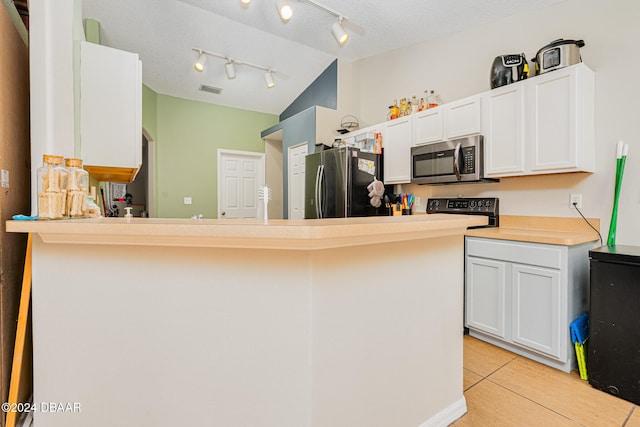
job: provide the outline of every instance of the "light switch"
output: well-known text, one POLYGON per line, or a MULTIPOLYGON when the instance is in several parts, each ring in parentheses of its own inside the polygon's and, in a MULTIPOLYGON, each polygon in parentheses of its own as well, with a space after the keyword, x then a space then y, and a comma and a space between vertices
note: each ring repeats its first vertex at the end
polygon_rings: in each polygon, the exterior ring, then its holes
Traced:
POLYGON ((187 205, 191 205, 192 203, 192 198, 190 197, 184 197, 184 204, 187 205))
POLYGON ((4 169, 2 169, 1 172, 1 184, 2 188, 9 188, 9 171, 4 169))

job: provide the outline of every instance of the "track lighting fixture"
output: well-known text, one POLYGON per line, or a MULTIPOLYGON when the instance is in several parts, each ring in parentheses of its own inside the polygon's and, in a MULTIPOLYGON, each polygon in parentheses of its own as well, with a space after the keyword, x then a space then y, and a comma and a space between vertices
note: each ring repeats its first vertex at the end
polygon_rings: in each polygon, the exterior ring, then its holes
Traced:
POLYGON ((280 17, 282 21, 287 22, 290 20, 293 14, 293 10, 288 0, 277 0, 276 3, 276 7, 278 11, 280 17))
POLYGON ((342 25, 343 18, 340 16, 339 20, 332 25, 331 30, 332 33, 335 38, 340 46, 343 46, 347 41, 349 37, 348 33, 344 29, 342 25))
POLYGON ((264 77, 267 87, 267 88, 271 88, 275 86, 275 83, 273 79, 272 72, 271 70, 270 70, 265 73, 264 77))
POLYGON ((225 68, 228 79, 234 79, 236 76, 236 72, 234 62, 230 60, 227 60, 229 61, 225 64, 225 68))
POLYGON ((196 48, 191 49, 199 54, 194 64, 194 68, 198 71, 203 71, 206 63, 207 57, 211 56, 225 60, 225 69, 228 79, 234 79, 236 76, 236 65, 245 66, 265 71, 264 79, 268 88, 271 88, 275 86, 275 82, 273 76, 277 71, 269 67, 266 67, 243 61, 235 58, 196 48))
POLYGON ((194 64, 194 68, 199 72, 202 72, 204 69, 207 61, 207 57, 204 51, 199 51, 200 53, 194 64))
MULTIPOLYGON (((349 40, 349 34, 346 32, 344 27, 348 24, 348 28, 363 36, 364 32, 364 29, 350 21, 349 18, 338 12, 330 8, 319 3, 315 0, 297 0, 300 2, 308 3, 338 18, 338 21, 331 26, 331 32, 340 46, 342 46, 349 40)), ((278 5, 278 9, 280 12, 280 8, 278 5)))

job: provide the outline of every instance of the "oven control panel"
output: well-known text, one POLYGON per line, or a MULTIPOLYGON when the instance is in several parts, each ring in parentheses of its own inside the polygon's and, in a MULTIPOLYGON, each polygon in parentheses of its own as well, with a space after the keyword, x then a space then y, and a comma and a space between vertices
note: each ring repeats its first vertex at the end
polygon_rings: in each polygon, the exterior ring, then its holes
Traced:
POLYGON ((484 215, 489 217, 489 226, 497 226, 499 214, 499 198, 484 197, 482 198, 429 198, 427 204, 426 213, 431 214, 439 213, 442 214, 463 214, 484 215))

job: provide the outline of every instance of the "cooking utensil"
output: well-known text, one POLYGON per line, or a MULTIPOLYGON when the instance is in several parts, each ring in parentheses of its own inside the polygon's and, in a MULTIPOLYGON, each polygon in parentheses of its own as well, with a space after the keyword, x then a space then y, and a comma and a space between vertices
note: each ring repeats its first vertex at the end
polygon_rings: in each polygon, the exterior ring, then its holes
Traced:
POLYGON ((518 54, 501 55, 495 58, 491 68, 490 81, 492 89, 525 79, 526 79, 529 71, 528 64, 524 53, 518 54))
POLYGON ((550 71, 572 65, 582 62, 580 52, 580 48, 585 46, 584 40, 571 40, 557 39, 540 49, 533 60, 535 64, 535 74, 538 75, 550 71))

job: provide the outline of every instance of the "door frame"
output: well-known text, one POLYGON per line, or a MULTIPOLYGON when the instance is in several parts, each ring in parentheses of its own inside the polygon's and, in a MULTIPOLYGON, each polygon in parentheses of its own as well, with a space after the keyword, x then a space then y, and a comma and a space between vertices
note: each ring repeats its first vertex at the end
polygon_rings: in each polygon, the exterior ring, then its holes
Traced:
MULTIPOLYGON (((292 173, 291 162, 292 157, 291 154, 292 150, 298 148, 302 146, 306 146, 307 150, 306 151, 308 156, 309 152, 308 143, 309 142, 305 141, 298 144, 287 147, 287 209, 287 218, 291 219, 292 215, 291 192, 292 173)), ((304 205, 304 196, 303 198, 303 207, 304 205)))
POLYGON ((147 187, 146 204, 147 214, 150 219, 156 217, 155 198, 155 185, 156 181, 155 166, 155 142, 147 131, 143 127, 142 133, 147 142, 147 158, 143 158, 143 162, 147 162, 147 187))
POLYGON ((251 158, 258 160, 259 164, 261 170, 257 174, 260 180, 259 185, 265 185, 265 153, 246 151, 223 149, 217 149, 216 170, 217 168, 217 218, 222 220, 220 207, 221 205, 221 201, 220 196, 222 192, 222 177, 221 173, 222 171, 220 167, 222 155, 226 154, 251 158))

